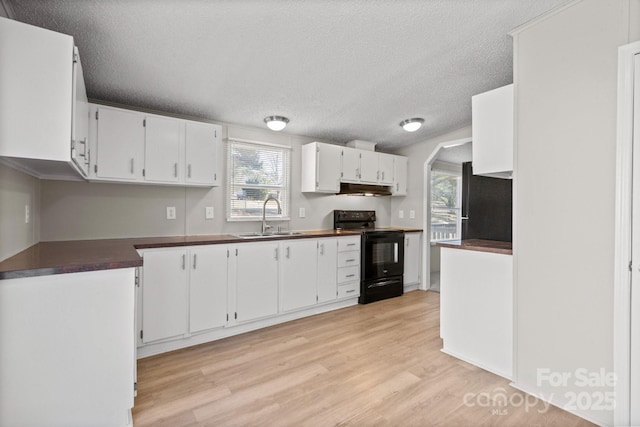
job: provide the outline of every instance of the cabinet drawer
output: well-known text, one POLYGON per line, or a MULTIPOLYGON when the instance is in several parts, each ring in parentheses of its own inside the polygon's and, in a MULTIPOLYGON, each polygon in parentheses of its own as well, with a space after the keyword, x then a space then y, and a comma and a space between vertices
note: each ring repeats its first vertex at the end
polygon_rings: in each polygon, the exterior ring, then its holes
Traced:
POLYGON ((360 281, 360 270, 359 266, 354 266, 352 267, 344 267, 338 269, 337 281, 339 284, 348 282, 353 281, 360 281))
POLYGON ((338 252, 351 251, 360 251, 360 244, 361 240, 359 236, 353 236, 355 237, 341 238, 338 241, 338 252))
POLYGON ((348 267, 360 265, 360 251, 349 251, 347 252, 342 252, 338 253, 338 265, 337 263, 338 268, 344 267, 348 267))
POLYGON ((338 298, 353 297, 359 296, 360 292, 359 291, 360 286, 360 282, 351 282, 343 285, 338 286, 338 298))

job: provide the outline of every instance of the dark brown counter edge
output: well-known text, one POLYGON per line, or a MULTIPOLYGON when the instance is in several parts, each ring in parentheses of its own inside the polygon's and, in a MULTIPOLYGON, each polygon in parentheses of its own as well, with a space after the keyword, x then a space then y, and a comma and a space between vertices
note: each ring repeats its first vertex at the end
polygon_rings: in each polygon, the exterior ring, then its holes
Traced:
POLYGON ((438 242, 436 245, 442 247, 483 252, 497 253, 500 254, 512 255, 512 242, 508 242, 477 239, 438 242))
MULTIPOLYGON (((136 250, 172 247, 257 242, 290 239, 299 239, 325 237, 350 236, 359 235, 360 231, 342 230, 307 230, 305 234, 289 236, 279 236, 244 239, 228 234, 213 235, 110 239, 43 242, 36 244, 5 260, 0 263, 0 280, 59 274, 137 267, 144 265, 142 259, 136 250)), ((388 227, 388 229, 401 230, 407 232, 419 232, 423 230, 397 227, 388 227)))

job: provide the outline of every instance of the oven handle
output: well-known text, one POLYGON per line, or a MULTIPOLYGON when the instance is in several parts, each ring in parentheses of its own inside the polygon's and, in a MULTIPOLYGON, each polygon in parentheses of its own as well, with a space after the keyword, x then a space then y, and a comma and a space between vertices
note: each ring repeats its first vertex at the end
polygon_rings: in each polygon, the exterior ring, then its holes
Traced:
POLYGON ((372 288, 385 286, 397 283, 397 280, 386 280, 388 281, 379 282, 368 285, 367 288, 372 288))
POLYGON ((398 246, 399 246, 397 242, 395 243, 394 244, 394 263, 398 263, 398 246))

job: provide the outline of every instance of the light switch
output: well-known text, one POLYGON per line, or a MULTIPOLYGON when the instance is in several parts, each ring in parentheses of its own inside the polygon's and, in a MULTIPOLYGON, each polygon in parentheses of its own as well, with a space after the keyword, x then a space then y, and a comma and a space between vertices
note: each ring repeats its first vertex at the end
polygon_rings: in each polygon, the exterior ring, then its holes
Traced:
POLYGON ((205 209, 205 219, 214 219, 214 207, 212 206, 207 206, 205 209))
POLYGON ((175 220, 176 218, 176 208, 172 206, 166 208, 166 218, 169 220, 175 220))
POLYGON ((398 217, 401 219, 405 218, 404 217, 404 210, 399 210, 398 213, 398 217))
POLYGON ((305 213, 305 209, 304 207, 300 207, 299 210, 299 218, 305 218, 306 212, 305 213))
POLYGON ((415 219, 415 210, 411 210, 410 209, 409 214, 410 219, 415 219))

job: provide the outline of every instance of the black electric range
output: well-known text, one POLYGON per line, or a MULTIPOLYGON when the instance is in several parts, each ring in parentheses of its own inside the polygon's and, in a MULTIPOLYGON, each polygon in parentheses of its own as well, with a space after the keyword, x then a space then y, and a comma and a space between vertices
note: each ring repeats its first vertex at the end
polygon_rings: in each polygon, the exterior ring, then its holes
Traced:
POLYGON ((404 232, 399 230, 379 229, 375 227, 376 215, 375 211, 353 210, 334 210, 334 229, 357 230, 362 231, 361 244, 361 285, 359 303, 364 304, 402 295, 404 287, 403 281, 404 265, 404 232))

